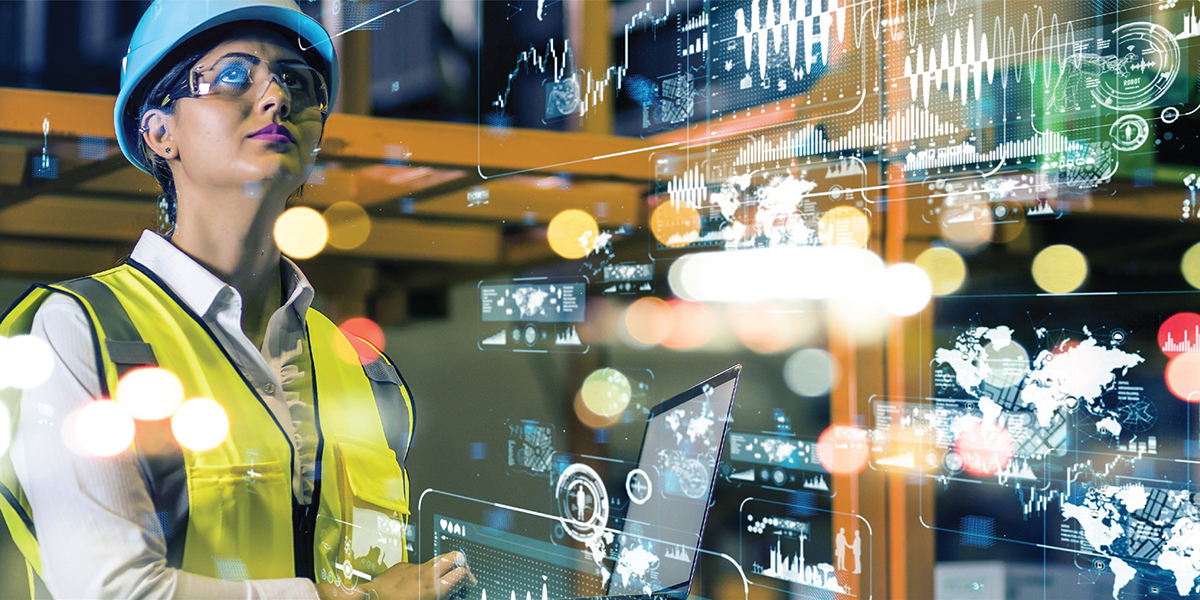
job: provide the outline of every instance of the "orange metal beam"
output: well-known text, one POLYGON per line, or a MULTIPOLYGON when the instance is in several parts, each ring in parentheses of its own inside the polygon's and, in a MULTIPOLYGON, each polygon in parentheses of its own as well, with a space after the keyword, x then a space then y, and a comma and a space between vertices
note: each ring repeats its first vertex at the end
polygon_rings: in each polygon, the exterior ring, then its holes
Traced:
MULTIPOLYGON (((396 151, 405 151, 410 164, 476 170, 489 174, 522 171, 571 174, 575 176, 620 179, 639 182, 646 181, 652 174, 648 152, 662 143, 616 136, 520 129, 496 129, 469 124, 447 123, 332 114, 327 122, 322 151, 323 160, 358 160, 381 163, 396 159, 396 151)), ((9 88, 0 88, 0 133, 41 137, 43 117, 49 117, 51 137, 93 136, 115 140, 111 117, 116 98, 111 96, 9 88)))
POLYGON ((599 222, 610 227, 628 223, 639 223, 644 188, 638 185, 610 182, 578 182, 563 188, 539 185, 542 178, 516 176, 483 183, 478 188, 488 194, 485 203, 470 206, 465 189, 429 198, 418 205, 416 211, 420 215, 501 221, 519 224, 529 219, 536 223, 546 223, 561 211, 571 208, 582 209, 596 217, 599 222))
MULTIPOLYGON (((933 530, 923 525, 920 513, 919 488, 909 485, 907 472, 891 472, 886 474, 887 522, 887 597, 893 600, 913 600, 933 597, 935 552, 933 530)), ((916 384, 921 368, 918 343, 923 337, 932 338, 932 307, 922 317, 893 318, 890 323, 884 359, 887 395, 893 398, 922 397, 916 384)), ((911 218, 920 230, 920 206, 918 202, 907 202, 906 177, 901 163, 886 163, 885 176, 888 210, 882 213, 884 220, 884 257, 888 265, 915 260, 914 244, 909 244, 911 218)), ((881 55, 884 70, 879 87, 881 97, 890 100, 889 110, 901 110, 907 101, 903 92, 887 85, 888 80, 903 72, 908 41, 887 35, 881 55)), ((901 5, 888 5, 886 18, 898 21, 909 16, 901 5)), ((932 501, 922 508, 932 512, 932 501)))
MULTIPOLYGON (((152 202, 105 200, 64 196, 44 196, 0 211, 0 236, 105 242, 133 243, 143 230, 155 226, 155 206, 152 202)), ((360 246, 352 250, 341 250, 330 247, 323 251, 322 255, 351 257, 384 260, 490 265, 500 264, 502 238, 500 227, 495 225, 462 223, 450 224, 427 223, 400 219, 372 219, 370 237, 360 246)))

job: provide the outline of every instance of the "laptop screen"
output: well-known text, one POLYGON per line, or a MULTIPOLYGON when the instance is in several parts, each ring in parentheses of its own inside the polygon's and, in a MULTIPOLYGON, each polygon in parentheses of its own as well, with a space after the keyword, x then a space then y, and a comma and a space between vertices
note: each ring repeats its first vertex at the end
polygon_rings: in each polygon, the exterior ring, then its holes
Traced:
POLYGON ((715 471, 720 457, 740 368, 735 367, 657 406, 650 415, 637 468, 627 479, 626 486, 630 499, 608 592, 608 596, 658 594, 687 596, 713 488, 715 471))

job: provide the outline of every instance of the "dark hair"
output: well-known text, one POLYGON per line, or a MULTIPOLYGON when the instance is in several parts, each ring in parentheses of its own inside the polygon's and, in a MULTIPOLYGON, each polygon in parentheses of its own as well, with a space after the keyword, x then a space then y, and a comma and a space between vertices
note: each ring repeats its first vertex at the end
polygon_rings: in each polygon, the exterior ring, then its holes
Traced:
MULTIPOLYGON (((251 22, 241 21, 218 26, 188 41, 164 57, 160 63, 161 67, 149 73, 141 87, 143 91, 141 105, 137 111, 136 117, 139 128, 146 113, 151 110, 159 110, 168 114, 173 114, 175 97, 168 99, 168 94, 185 86, 190 71, 201 58, 230 34, 252 25, 260 26, 290 36, 295 34, 269 22, 255 21, 251 22)), ((173 231, 177 210, 177 198, 173 176, 167 161, 152 150, 140 133, 137 138, 137 149, 148 171, 155 177, 162 191, 159 197, 158 231, 167 236, 173 231)), ((328 72, 322 59, 313 50, 303 52, 303 57, 310 64, 324 72, 328 72)), ((303 182, 285 203, 290 206, 301 198, 305 187, 303 182)))

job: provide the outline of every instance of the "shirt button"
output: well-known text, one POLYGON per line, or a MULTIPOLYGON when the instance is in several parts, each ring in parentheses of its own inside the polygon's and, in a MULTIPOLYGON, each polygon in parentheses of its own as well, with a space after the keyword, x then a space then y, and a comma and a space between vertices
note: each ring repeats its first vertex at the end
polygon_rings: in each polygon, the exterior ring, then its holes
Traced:
POLYGON ((264 387, 264 392, 269 395, 273 395, 275 391, 275 385, 271 382, 267 382, 264 387))

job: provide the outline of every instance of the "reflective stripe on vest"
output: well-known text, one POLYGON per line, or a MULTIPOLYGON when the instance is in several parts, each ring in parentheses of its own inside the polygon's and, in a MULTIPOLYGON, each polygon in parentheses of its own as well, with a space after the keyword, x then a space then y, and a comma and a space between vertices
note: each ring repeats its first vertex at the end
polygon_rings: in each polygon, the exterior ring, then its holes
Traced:
MULTIPOLYGON (((292 442, 262 399, 233 363, 201 318, 143 266, 131 260, 126 265, 60 286, 32 288, 0 322, 0 336, 27 333, 35 311, 51 292, 67 293, 83 306, 92 321, 104 393, 115 388, 117 379, 129 369, 156 363, 180 377, 187 397, 210 397, 226 408, 231 430, 223 444, 208 452, 194 452, 175 444, 168 421, 138 423, 134 451, 145 476, 168 541, 169 561, 186 571, 229 580, 310 576, 322 582, 337 582, 343 574, 334 566, 348 565, 371 576, 406 558, 404 529, 409 511, 407 476, 401 464, 411 440, 413 409, 410 393, 392 362, 384 356, 363 367, 347 337, 328 319, 312 308, 306 314, 306 331, 312 359, 313 399, 318 435, 318 468, 311 507, 296 513, 291 483, 294 468, 292 442)), ((0 501, 11 530, 16 523, 32 542, 19 545, 27 556, 37 556, 36 536, 12 506, 29 511, 14 477, 0 479, 17 502, 0 501)), ((0 474, 4 474, 7 459, 1 459, 0 474)))

